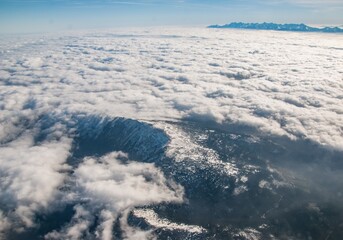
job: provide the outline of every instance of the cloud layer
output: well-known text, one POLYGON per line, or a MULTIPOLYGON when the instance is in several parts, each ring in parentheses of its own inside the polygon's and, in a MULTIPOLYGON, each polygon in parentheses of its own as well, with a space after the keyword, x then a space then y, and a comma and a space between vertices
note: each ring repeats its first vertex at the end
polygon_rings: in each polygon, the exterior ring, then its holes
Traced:
MULTIPOLYGON (((342 70, 342 35, 330 35, 263 32, 208 30, 155 30, 149 32, 82 34, 70 36, 49 36, 41 38, 34 36, 30 39, 15 39, 16 44, 10 44, 11 39, 3 39, 1 67, 2 124, 8 126, 1 131, 2 138, 10 136, 9 129, 13 128, 14 119, 7 120, 16 108, 15 117, 31 110, 50 109, 71 112, 80 111, 144 119, 178 119, 187 117, 211 120, 221 123, 237 123, 251 126, 262 132, 287 136, 291 138, 305 138, 330 147, 343 149, 342 127, 343 123, 342 70)), ((26 113, 30 119, 32 114, 26 113)))
MULTIPOLYGON (((119 220, 124 236, 141 239, 152 234, 131 227, 127 222, 129 211, 136 206, 148 205, 168 201, 180 203, 183 199, 183 188, 167 177, 153 164, 132 162, 125 153, 113 152, 107 155, 83 157, 76 165, 69 164, 68 160, 73 149, 73 140, 75 136, 75 115, 107 117, 123 117, 150 121, 187 119, 211 124, 224 129, 240 126, 248 127, 257 134, 309 141, 329 149, 343 151, 343 62, 343 36, 331 35, 252 31, 201 29, 151 29, 51 35, 41 36, 36 35, 4 37, 0 39, 0 192, 0 233, 10 231, 19 232, 36 226, 35 216, 57 209, 62 205, 73 205, 73 216, 63 227, 47 234, 46 239, 68 239, 92 238, 111 239, 113 224, 119 220)), ((194 158, 207 164, 217 165, 226 176, 237 176, 236 165, 221 162, 216 152, 192 143, 189 136, 166 127, 165 131, 171 138, 168 154, 173 155, 177 152, 194 154, 194 158)), ((186 226, 163 222, 164 229, 172 226, 182 229, 186 226)), ((235 190, 236 196, 246 191, 245 185, 235 190)), ((269 188, 265 182, 261 182, 261 188, 269 188)), ((153 213, 153 223, 159 224, 153 213)), ((150 210, 141 213, 152 215, 150 210)), ((183 162, 183 158, 174 159, 183 162)), ((242 184, 247 181, 242 177, 242 184)))

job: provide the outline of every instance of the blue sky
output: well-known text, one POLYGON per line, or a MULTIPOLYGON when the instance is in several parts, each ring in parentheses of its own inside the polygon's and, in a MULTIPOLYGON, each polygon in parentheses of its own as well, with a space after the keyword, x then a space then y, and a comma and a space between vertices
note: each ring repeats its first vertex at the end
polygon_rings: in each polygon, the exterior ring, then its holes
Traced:
POLYGON ((265 21, 282 23, 286 22, 316 24, 334 24, 343 25, 343 0, 91 0, 90 0, 0 0, 0 32, 36 32, 75 29, 152 26, 171 25, 199 26, 211 24, 221 24, 234 21, 261 22, 265 21))

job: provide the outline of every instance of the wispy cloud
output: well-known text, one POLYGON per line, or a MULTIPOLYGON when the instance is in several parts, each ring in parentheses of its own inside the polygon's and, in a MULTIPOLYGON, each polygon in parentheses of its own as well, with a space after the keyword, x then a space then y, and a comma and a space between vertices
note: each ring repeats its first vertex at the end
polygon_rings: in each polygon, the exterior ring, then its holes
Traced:
POLYGON ((265 4, 270 4, 275 5, 284 4, 286 3, 295 5, 299 6, 310 7, 326 7, 339 6, 343 6, 343 2, 339 0, 330 0, 326 1, 318 0, 256 0, 260 3, 265 4))

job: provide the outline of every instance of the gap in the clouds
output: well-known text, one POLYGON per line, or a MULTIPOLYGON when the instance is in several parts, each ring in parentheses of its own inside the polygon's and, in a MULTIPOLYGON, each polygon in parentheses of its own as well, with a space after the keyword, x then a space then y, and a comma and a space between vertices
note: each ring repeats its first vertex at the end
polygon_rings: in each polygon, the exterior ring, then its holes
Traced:
MULTIPOLYGON (((261 130, 256 126, 227 121, 219 123, 213 120, 213 116, 194 114, 182 119, 182 122, 187 122, 191 125, 196 125, 203 128, 208 128, 209 126, 213 129, 220 132, 236 134, 257 139, 263 140, 264 144, 258 147, 257 151, 262 153, 263 148, 268 151, 264 152, 270 155, 274 151, 283 151, 284 155, 280 154, 278 158, 274 159, 270 159, 270 161, 275 162, 279 164, 293 162, 313 163, 316 162, 332 166, 332 169, 339 169, 343 170, 343 149, 338 149, 326 144, 321 144, 316 141, 306 138, 302 135, 295 136, 293 132, 293 139, 286 135, 275 134, 261 130), (311 149, 311 151, 304 151, 304 149, 311 149), (272 148, 277 148, 277 150, 272 148)), ((262 155, 262 157, 267 157, 267 155, 262 155)))
POLYGON ((64 206, 61 206, 61 209, 57 209, 57 211, 47 215, 38 215, 36 220, 39 225, 39 228, 36 234, 38 236, 43 236, 53 230, 59 229, 72 219, 72 217, 75 213, 74 206, 73 204, 68 204, 64 206))
POLYGON ((122 214, 119 214, 115 221, 113 228, 113 235, 114 239, 123 239, 123 232, 121 226, 120 221, 119 221, 122 216, 122 214))
MULTIPOLYGON (((168 142, 169 139, 162 130, 156 129, 148 123, 140 122, 136 120, 121 118, 112 119, 93 116, 84 117, 74 119, 77 123, 76 132, 76 136, 74 140, 75 149, 71 157, 70 162, 73 166, 80 158, 80 160, 87 156, 94 156, 98 157, 114 151, 122 151, 129 154, 129 159, 132 159, 145 162, 153 162, 160 158, 164 152, 164 148, 168 142)), ((125 159, 120 160, 125 161, 125 159)))
MULTIPOLYGON (((231 159, 238 156, 236 160, 244 165, 240 169, 249 164, 256 165, 264 169, 265 164, 277 174, 262 172, 249 176, 248 192, 241 194, 236 199, 231 196, 225 199, 225 195, 219 194, 212 199, 207 196, 209 192, 205 191, 201 193, 202 189, 214 189, 210 184, 199 189, 193 186, 200 195, 190 200, 188 205, 177 213, 177 207, 170 209, 162 207, 162 216, 174 216, 176 221, 191 216, 191 223, 203 226, 211 222, 210 226, 239 226, 243 228, 249 226, 257 226, 262 223, 261 215, 265 216, 275 233, 292 232, 297 228, 301 237, 319 239, 313 236, 323 236, 331 231, 327 226, 337 226, 336 220, 343 218, 340 214, 333 214, 341 211, 342 200, 336 201, 342 193, 340 187, 343 183, 341 177, 343 164, 341 151, 325 148, 313 142, 303 139, 291 140, 287 137, 269 136, 257 137, 253 135, 242 135, 238 128, 231 132, 223 129, 223 126, 210 128, 213 124, 203 123, 194 122, 184 124, 194 136, 199 136, 206 128, 209 133, 205 142, 201 137, 199 141, 222 154, 221 159, 231 159), (262 183, 261 179, 269 179, 276 183, 280 181, 276 191, 271 194, 254 185, 253 182, 262 183), (312 205, 322 208, 322 213, 318 214, 311 209, 312 205), (293 186, 289 188, 281 185, 283 181, 291 183, 293 186), (308 225, 309 221, 302 221, 311 218, 313 226, 308 225), (318 231, 311 227, 320 228, 322 234, 318 235, 318 231), (263 207, 272 207, 263 213, 263 207), (198 205, 193 199, 201 199, 198 205), (209 202, 201 202, 204 199, 211 199, 209 202), (284 228, 288 221, 291 226, 284 228), (232 209, 225 213, 228 206, 232 209), (206 208, 202 206, 213 206, 213 208, 206 208), (197 216, 193 213, 204 213, 197 216), (222 203, 217 199, 223 199, 222 203), (191 209, 190 212, 184 209, 191 209), (236 151, 231 148, 236 148, 236 151)), ((337 237, 342 236, 342 231, 334 230, 332 235, 337 237)), ((226 238, 223 232, 217 233, 214 227, 212 230, 220 237, 226 238)), ((234 227, 229 230, 234 232, 234 227)))
MULTIPOLYGON (((187 117, 185 120, 190 125, 195 125, 205 129, 209 126, 220 133, 229 134, 227 133, 236 134, 239 136, 245 136, 248 140, 250 137, 253 141, 239 147, 240 151, 245 151, 250 153, 249 158, 258 156, 259 159, 263 159, 264 162, 284 172, 293 176, 297 181, 315 192, 319 195, 323 195, 323 189, 328 190, 324 193, 331 194, 337 192, 341 192, 340 186, 343 186, 343 180, 340 176, 343 171, 343 150, 334 148, 327 145, 322 145, 317 142, 307 138, 300 136, 294 139, 284 135, 282 136, 264 132, 255 127, 238 123, 226 122, 220 124, 212 120, 205 117, 196 115, 196 116, 187 117)), ((227 154, 228 152, 226 148, 230 148, 232 143, 228 142, 220 145, 210 143, 212 148, 218 152, 227 154)))
MULTIPOLYGON (((140 162, 155 162, 162 158, 164 148, 169 140, 162 130, 154 128, 150 124, 131 119, 119 118, 112 119, 107 117, 78 115, 77 114, 68 119, 60 119, 59 117, 46 115, 41 116, 38 121, 40 126, 39 134, 35 138, 36 144, 44 142, 55 129, 55 125, 59 122, 71 131, 66 134, 71 134, 74 140, 72 146, 71 153, 66 162, 75 169, 82 163, 86 157, 92 157, 99 158, 109 153, 117 151, 124 151, 129 153, 129 158, 119 156, 116 160, 118 160, 123 164, 128 164, 128 159, 134 160, 140 162)), ((43 224, 36 228, 19 235, 19 238, 28 236, 32 239, 40 239, 46 234, 54 230, 60 230, 70 221, 75 212, 74 207, 80 203, 75 203, 71 205, 59 206, 58 211, 47 215, 37 216, 37 223, 46 220, 48 224, 43 224), (55 221, 50 220, 58 217, 55 221), (55 224, 49 224, 50 221, 55 224)), ((124 239, 121 224, 119 220, 123 215, 119 214, 115 221, 113 229, 115 237, 119 239, 124 239)), ((99 225, 99 216, 94 216, 95 219, 92 225, 88 230, 89 234, 94 234, 97 226, 99 225)), ((61 191, 69 191, 69 186, 62 186, 61 191)), ((71 170, 71 173, 75 170, 71 170)))
POLYGON ((75 212, 74 209, 74 205, 64 205, 54 211, 50 213, 39 214, 35 217, 35 221, 37 225, 33 228, 27 229, 21 232, 14 231, 10 231, 6 236, 7 239, 16 240, 28 239, 33 240, 39 240, 44 239, 44 235, 48 233, 53 230, 59 229, 63 226, 70 221, 75 212))
MULTIPOLYGON (((246 228, 258 229, 267 240, 268 233, 292 234, 298 230, 301 237, 315 236, 319 233, 309 225, 307 219, 314 219, 309 222, 324 234, 333 231, 333 236, 341 236, 339 230, 332 230, 331 226, 337 227, 342 216, 334 212, 341 212, 342 201, 336 199, 341 184, 342 169, 341 152, 324 148, 306 139, 291 140, 286 137, 260 135, 255 129, 244 126, 215 124, 212 120, 202 121, 194 118, 177 122, 169 122, 157 121, 147 122, 123 118, 113 118, 90 115, 75 114, 65 119, 54 116, 44 115, 39 118, 40 130, 35 139, 37 145, 49 138, 52 132, 56 131, 58 123, 65 126, 66 130, 74 139, 71 154, 67 161, 74 169, 87 157, 99 157, 114 151, 123 151, 129 153, 129 159, 136 161, 153 163, 168 177, 185 187, 186 201, 181 204, 162 203, 150 206, 140 206, 153 210, 161 217, 169 220, 174 223, 201 226, 208 232, 198 235, 192 235, 192 239, 205 239, 215 235, 219 239, 224 239, 246 228), (181 145, 172 146, 174 138, 179 138, 181 145), (269 231, 258 228, 264 224, 268 224, 269 231), (317 208, 321 209, 320 214, 313 209, 317 208), (300 219, 305 219, 303 224, 300 219), (224 171, 228 167, 229 171, 224 171)), ((42 239, 43 235, 54 230, 59 230, 69 222, 74 214, 74 205, 60 205, 55 212, 36 216, 39 227, 17 235, 13 235, 13 239, 42 239)), ((162 238, 182 239, 191 236, 185 231, 157 228, 153 232, 162 238)), ((138 218, 131 212, 128 217, 128 224, 144 230, 154 229, 147 220, 138 218)), ((113 229, 116 238, 123 239, 120 215, 116 219, 113 229)), ((99 220, 95 219, 88 232, 94 233, 99 220)), ((124 165, 127 159, 120 159, 124 165)), ((62 187, 61 191, 69 191, 62 187)))

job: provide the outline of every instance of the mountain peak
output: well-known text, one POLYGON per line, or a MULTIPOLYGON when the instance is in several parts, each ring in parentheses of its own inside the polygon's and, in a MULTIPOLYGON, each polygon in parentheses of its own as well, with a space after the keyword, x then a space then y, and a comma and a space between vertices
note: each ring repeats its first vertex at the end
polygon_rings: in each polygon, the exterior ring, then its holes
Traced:
POLYGON ((286 31, 308 32, 315 32, 336 33, 343 33, 343 29, 338 27, 327 27, 321 28, 311 27, 303 23, 297 24, 291 23, 285 24, 269 23, 265 22, 261 23, 249 23, 237 22, 233 22, 228 24, 222 25, 211 25, 207 27, 210 28, 220 28, 241 29, 246 29, 265 30, 286 31))

